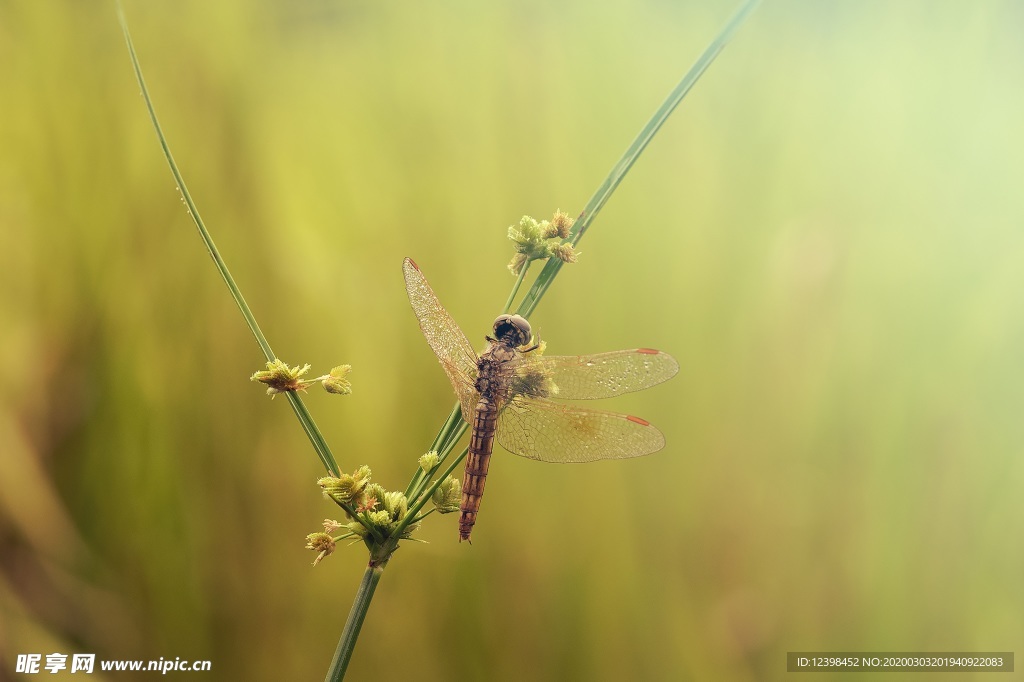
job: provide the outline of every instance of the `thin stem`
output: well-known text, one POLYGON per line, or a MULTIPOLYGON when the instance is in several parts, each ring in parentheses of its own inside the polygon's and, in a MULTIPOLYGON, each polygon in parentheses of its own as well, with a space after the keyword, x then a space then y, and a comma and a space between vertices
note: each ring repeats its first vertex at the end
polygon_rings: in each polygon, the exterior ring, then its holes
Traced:
MULTIPOLYGON (((179 191, 207 249, 230 293, 267 360, 272 361, 277 358, 233 278, 203 221, 173 157, 155 112, 130 35, 123 9, 118 1, 117 5, 119 18, 135 74, 154 129, 179 191)), ((288 392, 288 399, 306 434, 328 472, 336 476, 341 472, 333 454, 301 399, 293 392, 288 392)))
POLYGON ((443 464, 447 457, 469 427, 469 425, 463 420, 453 429, 443 444, 440 451, 441 457, 439 464, 443 464))
POLYGON ((172 155, 153 106, 129 32, 123 10, 118 2, 119 17, 137 80, 153 126, 156 131, 161 148, 176 182, 180 194, 219 272, 268 361, 274 361, 276 357, 236 284, 203 221, 172 155))
MULTIPOLYGON (((438 464, 433 471, 437 471, 438 468, 445 463, 448 457, 465 432, 468 430, 468 425, 464 420, 459 420, 456 427, 449 433, 438 452, 440 456, 438 464)), ((423 493, 423 486, 429 483, 429 477, 425 477, 420 483, 414 491, 411 497, 407 495, 407 498, 412 501, 416 501, 423 493)), ((427 494, 431 494, 438 484, 443 480, 443 476, 435 481, 434 485, 427 494)), ((451 467, 447 470, 450 474, 451 467)))
POLYGON ((364 573, 328 672, 326 680, 330 682, 338 682, 343 679, 354 650, 355 645, 364 620, 375 590, 386 565, 386 561, 378 566, 372 559, 364 573))
POLYGON ((438 510, 436 508, 432 508, 432 509, 416 517, 410 522, 411 524, 420 522, 431 514, 438 510))
MULTIPOLYGON (((445 422, 440 429, 428 451, 435 451, 440 453, 440 448, 448 438, 450 430, 455 423, 461 419, 461 405, 456 403, 445 422)), ((406 497, 410 498, 414 495, 422 481, 428 474, 418 467, 406 490, 406 497)))
POLYGON ((351 505, 336 499, 331 498, 335 503, 345 511, 348 516, 363 526, 372 537, 376 543, 383 543, 384 537, 379 529, 365 519, 365 513, 361 516, 351 505))
MULTIPOLYGON (((746 0, 727 23, 665 100, 613 168, 587 204, 574 225, 570 237, 570 243, 575 246, 638 158, 669 116, 733 36, 737 30, 759 3, 759 0, 746 0)), ((519 306, 517 313, 528 318, 533 312, 557 275, 564 263, 556 258, 549 258, 519 306)))
POLYGON ((464 459, 468 453, 468 446, 462 452, 449 466, 444 473, 439 476, 433 481, 432 485, 423 492, 412 504, 404 520, 397 528, 394 532, 394 537, 399 537, 415 516, 424 505, 428 499, 432 497, 433 493, 439 486, 455 469, 464 459))
POLYGON ((503 309, 503 314, 508 313, 517 294, 528 270, 532 261, 527 260, 521 269, 516 281, 503 309))
POLYGON ((340 476, 340 469, 328 445, 300 397, 293 391, 289 391, 286 395, 303 429, 328 472, 334 476, 340 476))

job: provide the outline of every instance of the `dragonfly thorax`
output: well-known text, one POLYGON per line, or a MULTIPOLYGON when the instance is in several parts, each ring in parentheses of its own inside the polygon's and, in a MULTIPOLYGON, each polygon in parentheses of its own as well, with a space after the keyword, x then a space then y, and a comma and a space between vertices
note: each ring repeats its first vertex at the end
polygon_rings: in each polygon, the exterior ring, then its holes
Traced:
POLYGON ((517 348, 530 342, 532 336, 530 324, 526 319, 518 315, 503 314, 496 319, 493 328, 494 333, 497 340, 513 348, 517 348))

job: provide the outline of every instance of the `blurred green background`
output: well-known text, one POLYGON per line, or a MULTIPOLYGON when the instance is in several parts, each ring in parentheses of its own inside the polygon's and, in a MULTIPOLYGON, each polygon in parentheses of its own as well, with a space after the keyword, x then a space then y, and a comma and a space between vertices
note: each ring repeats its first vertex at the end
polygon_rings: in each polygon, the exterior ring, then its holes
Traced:
MULTIPOLYGON (((456 516, 432 517, 385 571, 350 668, 351 679, 568 680, 783 679, 786 650, 1024 650, 1024 503, 1024 266, 1024 88, 1024 10, 1019 2, 803 2, 764 4, 674 115, 609 203, 532 319, 555 354, 573 354, 649 345, 670 351, 684 368, 671 383, 600 406, 642 415, 665 430, 668 448, 643 460, 556 467, 498 454, 472 545, 457 544, 456 516)), ((102 658, 212 659, 215 679, 320 679, 326 671, 366 560, 362 546, 343 548, 314 570, 303 537, 336 511, 314 484, 324 472, 288 407, 246 380, 264 362, 183 210, 147 118, 110 2, 0 2, 0 316, 0 678, 11 674, 16 653, 95 652, 102 658)), ((353 364, 354 396, 337 399, 312 390, 306 400, 345 470, 366 462, 384 486, 402 489, 454 401, 447 380, 419 333, 402 287, 400 260, 412 255, 473 342, 481 341, 512 284, 505 228, 524 214, 577 213, 654 109, 731 13, 734 3, 649 0, 472 2, 128 2, 126 9, 150 88, 173 150, 207 223, 276 352, 290 363, 353 364)))

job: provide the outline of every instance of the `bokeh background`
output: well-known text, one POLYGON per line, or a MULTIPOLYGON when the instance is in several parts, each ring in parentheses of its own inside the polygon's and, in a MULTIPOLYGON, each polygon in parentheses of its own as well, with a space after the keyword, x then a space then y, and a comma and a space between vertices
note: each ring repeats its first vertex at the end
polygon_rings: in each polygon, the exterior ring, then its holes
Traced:
MULTIPOLYGON (((615 194, 533 318, 553 353, 575 354, 649 345, 670 351, 684 368, 673 382, 602 405, 645 416, 666 432, 668 448, 645 459, 564 467, 496 456, 473 546, 457 544, 456 516, 432 517, 385 571, 350 669, 351 679, 564 680, 783 679, 787 650, 1024 650, 1024 456, 1024 153, 1024 9, 1019 2, 804 2, 766 2, 706 74, 615 194)), ((343 548, 314 570, 302 538, 335 512, 314 483, 323 470, 284 400, 271 401, 247 377, 264 362, 181 206, 144 109, 110 1, 0 2, 0 358, 0 679, 11 676, 16 653, 95 652, 102 658, 211 659, 214 679, 318 679, 325 673, 366 560, 362 546, 343 548)), ((402 489, 454 401, 448 383, 419 333, 402 288, 400 260, 412 255, 470 338, 481 341, 512 284, 505 228, 524 214, 577 213, 654 109, 732 12, 733 3, 647 0, 448 2, 127 0, 126 9, 153 97, 175 155, 218 244, 278 355, 321 371, 351 362, 355 394, 343 399, 312 390, 306 401, 345 469, 368 463, 383 486, 402 489)))

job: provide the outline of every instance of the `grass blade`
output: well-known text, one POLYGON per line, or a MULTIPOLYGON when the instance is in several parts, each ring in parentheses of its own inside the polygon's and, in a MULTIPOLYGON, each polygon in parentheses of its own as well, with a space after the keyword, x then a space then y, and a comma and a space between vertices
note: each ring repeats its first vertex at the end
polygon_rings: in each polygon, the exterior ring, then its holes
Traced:
MULTIPOLYGON (((664 101, 613 168, 586 205, 573 227, 570 237, 570 243, 575 246, 648 144, 677 106, 759 3, 759 0, 746 0, 709 45, 664 101)), ((528 318, 533 312, 557 275, 564 263, 556 258, 549 258, 517 309, 517 313, 528 318)))
MULTIPOLYGON (((247 324, 268 361, 277 359, 227 267, 202 219, 173 157, 155 112, 130 35, 123 9, 118 2, 118 15, 136 77, 153 126, 166 159, 189 214, 193 220, 208 251, 247 324)), ((286 395, 307 436, 327 470, 334 475, 338 475, 340 470, 329 447, 299 396, 290 390, 286 395)))

